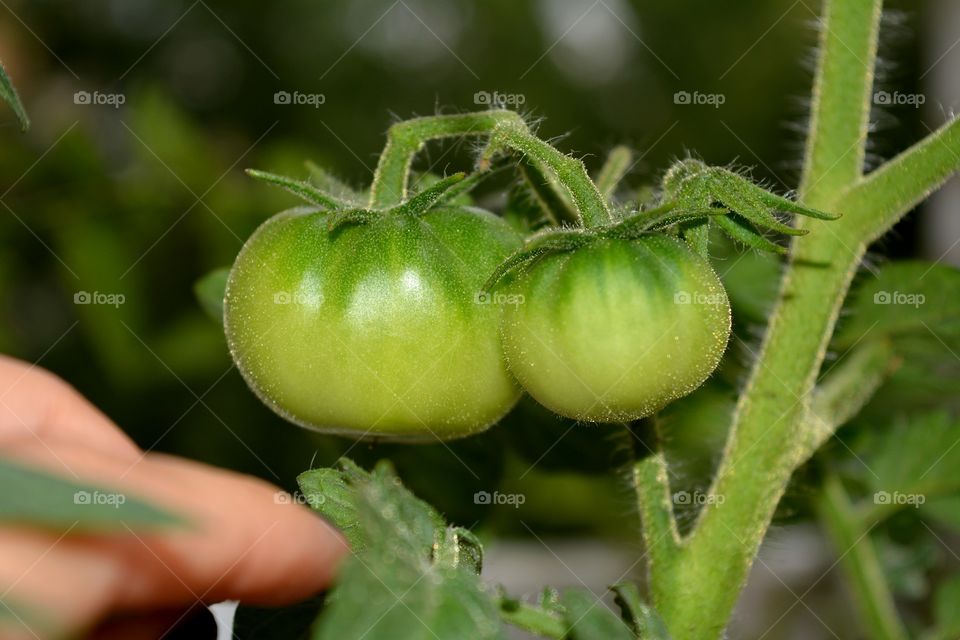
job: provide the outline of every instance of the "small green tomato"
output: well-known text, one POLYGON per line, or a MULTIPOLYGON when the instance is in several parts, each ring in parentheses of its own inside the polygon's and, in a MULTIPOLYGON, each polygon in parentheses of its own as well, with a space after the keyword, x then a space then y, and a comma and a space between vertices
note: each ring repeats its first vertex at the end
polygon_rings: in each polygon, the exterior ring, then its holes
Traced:
POLYGON ((524 388, 540 403, 560 415, 583 421, 608 422, 635 420, 653 413, 671 401, 692 392, 715 370, 725 349, 731 328, 730 306, 724 288, 709 263, 677 239, 660 233, 632 239, 599 239, 575 250, 549 254, 534 262, 516 276, 508 287, 519 303, 505 306, 502 329, 505 353, 510 369, 524 388))

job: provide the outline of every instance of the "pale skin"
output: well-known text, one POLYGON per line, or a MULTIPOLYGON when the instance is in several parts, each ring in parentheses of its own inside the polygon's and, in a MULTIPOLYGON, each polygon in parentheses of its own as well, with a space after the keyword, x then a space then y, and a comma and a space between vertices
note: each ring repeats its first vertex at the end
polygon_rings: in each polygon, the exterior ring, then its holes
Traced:
MULTIPOLYGON (((0 607, 7 601, 50 613, 58 635, 84 635, 97 628, 103 637, 159 638, 189 609, 197 610, 198 602, 210 603, 230 599, 272 606, 306 599, 327 587, 348 547, 339 533, 305 507, 276 500, 278 489, 261 480, 168 455, 142 452, 115 424, 64 381, 38 367, 0 355, 0 456, 37 466, 68 479, 116 489, 186 517, 195 526, 158 532, 130 531, 101 535, 58 532, 0 523, 0 607), (125 622, 104 631, 103 620, 121 617, 125 622)), ((0 616, 0 638, 46 638, 51 631, 31 629, 0 616)))

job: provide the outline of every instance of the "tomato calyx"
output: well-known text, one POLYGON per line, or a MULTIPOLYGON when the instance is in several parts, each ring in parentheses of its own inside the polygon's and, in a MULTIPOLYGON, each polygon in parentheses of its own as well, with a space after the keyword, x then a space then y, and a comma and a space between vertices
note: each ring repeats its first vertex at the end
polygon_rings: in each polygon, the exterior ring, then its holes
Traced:
POLYGON ((356 199, 334 194, 331 189, 323 189, 312 183, 263 171, 248 169, 247 174, 256 179, 281 188, 295 195, 320 210, 329 212, 328 223, 329 230, 333 232, 346 225, 371 223, 386 216, 402 215, 418 217, 457 198, 470 190, 485 176, 481 173, 472 174, 469 178, 463 171, 441 179, 400 204, 383 208, 362 207, 356 199))
POLYGON ((612 211, 613 222, 594 226, 548 227, 530 236, 523 247, 500 264, 484 285, 490 291, 509 273, 523 268, 546 254, 575 250, 599 239, 635 239, 652 233, 667 233, 680 236, 697 252, 706 257, 710 225, 714 222, 720 230, 733 239, 757 250, 786 254, 785 248, 767 239, 763 232, 770 231, 792 236, 806 235, 809 231, 784 224, 774 214, 778 212, 786 212, 823 220, 835 220, 841 216, 808 207, 766 190, 739 173, 724 168, 709 166, 699 160, 687 159, 677 163, 665 174, 661 187, 661 201, 657 206, 639 211, 614 207, 612 211))

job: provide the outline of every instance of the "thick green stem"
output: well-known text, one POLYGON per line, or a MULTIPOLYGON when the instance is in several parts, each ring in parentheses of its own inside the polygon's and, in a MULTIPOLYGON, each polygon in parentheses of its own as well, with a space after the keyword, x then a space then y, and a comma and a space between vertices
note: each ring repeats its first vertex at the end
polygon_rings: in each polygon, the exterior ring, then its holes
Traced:
POLYGON ((560 185, 567 190, 582 219, 583 225, 587 228, 596 228, 611 224, 613 220, 605 199, 589 176, 582 161, 562 153, 549 144, 529 132, 526 126, 505 122, 498 125, 491 134, 490 143, 481 158, 481 166, 489 162, 492 157, 504 148, 512 149, 520 153, 554 173, 560 185))
MULTIPOLYGON (((715 638, 721 636, 786 485, 806 451, 800 425, 806 415, 808 398, 819 372, 834 324, 854 273, 867 247, 849 216, 834 222, 803 218, 799 221, 812 232, 809 237, 794 241, 791 262, 782 280, 779 301, 772 312, 764 342, 734 416, 726 448, 710 493, 724 498, 702 508, 696 527, 682 546, 671 572, 654 577, 662 582, 653 591, 662 597, 655 603, 676 640, 715 638)), ((838 196, 860 177, 881 2, 877 0, 828 0, 819 61, 803 191, 806 205, 830 212, 838 196)))
POLYGON ((422 117, 396 123, 388 131, 386 144, 380 156, 371 189, 369 207, 380 209, 394 206, 406 199, 411 164, 415 156, 425 143, 431 140, 488 133, 501 123, 510 123, 517 127, 526 129, 522 119, 516 112, 506 110, 491 110, 464 114, 422 117))
POLYGON ((836 475, 830 474, 826 479, 817 503, 818 514, 832 540, 840 559, 841 565, 853 589, 854 599, 862 621, 868 632, 868 636, 876 640, 905 640, 908 636, 896 610, 892 595, 887 584, 874 546, 869 534, 869 528, 861 527, 861 521, 857 518, 847 493, 836 475))
POLYGON ((821 22, 818 66, 813 88, 811 118, 800 191, 803 201, 814 208, 830 204, 836 195, 862 176, 864 160, 882 0, 824 0, 821 22))

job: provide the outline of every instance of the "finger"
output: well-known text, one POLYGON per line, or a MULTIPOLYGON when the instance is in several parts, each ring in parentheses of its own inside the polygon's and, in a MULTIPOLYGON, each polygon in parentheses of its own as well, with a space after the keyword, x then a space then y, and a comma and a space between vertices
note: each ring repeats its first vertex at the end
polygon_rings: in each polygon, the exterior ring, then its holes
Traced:
MULTIPOLYGON (((278 604, 304 599, 329 585, 337 563, 347 550, 345 541, 336 531, 304 506, 277 501, 277 488, 257 479, 170 456, 149 454, 136 464, 94 450, 78 449, 57 452, 59 457, 77 471, 84 480, 139 497, 188 518, 193 526, 162 533, 131 531, 103 536, 76 537, 96 555, 118 558, 126 572, 113 597, 117 607, 128 609, 178 605, 198 600, 211 601, 235 599, 264 604, 278 604)), ((18 456, 43 464, 56 471, 57 463, 43 446, 24 441, 12 449, 18 456)))
POLYGON ((0 445, 19 439, 41 440, 51 446, 62 443, 98 449, 130 458, 138 455, 138 448, 116 425, 66 382, 42 368, 0 354, 0 445))

